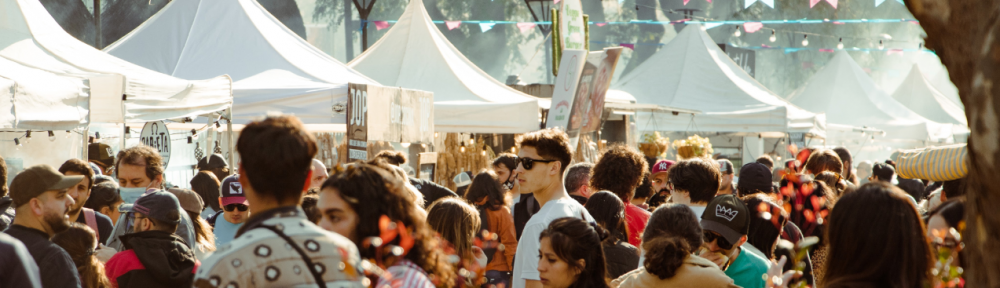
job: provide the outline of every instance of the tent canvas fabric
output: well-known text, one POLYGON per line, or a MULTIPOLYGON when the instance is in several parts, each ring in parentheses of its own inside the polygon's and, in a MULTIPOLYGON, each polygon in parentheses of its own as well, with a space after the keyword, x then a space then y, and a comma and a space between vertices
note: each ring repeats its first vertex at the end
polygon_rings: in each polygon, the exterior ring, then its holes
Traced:
POLYGON ((932 86, 925 74, 914 64, 909 74, 902 83, 892 95, 892 97, 908 108, 920 115, 930 120, 937 122, 964 126, 968 125, 963 109, 954 103, 938 90, 932 86))
POLYGON ((234 118, 237 123, 245 123, 272 110, 295 115, 308 124, 343 124, 346 120, 346 114, 332 112, 332 107, 340 102, 346 105, 347 83, 378 85, 375 81, 350 68, 311 45, 285 26, 254 0, 207 1, 203 0, 174 0, 135 30, 106 48, 108 53, 147 68, 183 79, 196 79, 224 74, 230 75, 234 81, 234 118))
POLYGON ((86 78, 67 75, 60 75, 42 70, 28 67, 0 57, 0 130, 71 130, 89 125, 89 83, 86 78))
MULTIPOLYGON (((104 53, 78 40, 64 31, 37 0, 0 0, 0 56, 23 65, 56 73, 83 76, 93 80, 110 76, 118 79, 110 81, 91 81, 92 102, 109 103, 120 103, 124 93, 124 119, 102 119, 102 121, 129 122, 139 122, 199 116, 228 109, 232 102, 232 80, 226 75, 195 81, 183 80, 149 70, 104 53)), ((92 115, 91 121, 104 113, 92 115)))
POLYGON ((859 127, 867 126, 883 130, 886 134, 883 139, 890 140, 906 140, 946 142, 953 138, 950 126, 931 121, 915 113, 878 88, 874 82, 846 52, 840 49, 828 63, 808 80, 806 84, 788 96, 788 100, 800 107, 816 113, 826 113, 828 123, 859 127))
POLYGON ((539 107, 548 108, 548 102, 522 93, 506 86, 479 69, 451 44, 432 22, 420 0, 412 0, 398 20, 381 39, 347 65, 383 84, 434 92, 435 96, 435 130, 442 132, 521 133, 539 130, 539 107))
POLYGON ((700 111, 697 115, 673 115, 669 113, 637 113, 637 123, 641 130, 656 130, 702 132, 749 132, 753 133, 774 132, 800 132, 822 137, 825 132, 824 115, 812 113, 797 107, 780 98, 750 76, 723 52, 700 25, 688 25, 679 34, 656 53, 618 81, 613 88, 634 95, 638 103, 700 111))

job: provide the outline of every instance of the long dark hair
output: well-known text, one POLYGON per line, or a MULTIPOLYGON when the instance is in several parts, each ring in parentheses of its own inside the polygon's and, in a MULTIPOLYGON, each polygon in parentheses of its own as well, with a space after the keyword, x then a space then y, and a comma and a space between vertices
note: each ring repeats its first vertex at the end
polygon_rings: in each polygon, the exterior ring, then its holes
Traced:
POLYGON ((503 208, 505 204, 505 193, 499 181, 495 172, 484 170, 476 175, 469 186, 464 196, 465 200, 476 205, 478 207, 484 207, 495 211, 503 208), (485 199, 485 203, 480 205, 479 202, 485 199))
POLYGON ((642 241, 643 248, 646 252, 646 258, 643 264, 647 271, 661 279, 672 278, 683 264, 684 259, 701 246, 703 242, 702 230, 698 218, 689 207, 679 204, 664 204, 653 212, 647 224, 642 241))
POLYGON ((852 167, 854 164, 852 156, 849 150, 845 147, 839 147, 832 149, 838 156, 841 160, 843 165, 843 178, 848 182, 854 185, 858 185, 859 181, 856 176, 852 167))
POLYGON ((869 285, 879 287, 921 287, 930 280, 933 258, 924 225, 916 208, 900 189, 883 182, 875 182, 866 184, 856 191, 849 192, 840 199, 829 217, 827 235, 830 256, 826 261, 823 287, 849 287, 861 285, 869 285))
POLYGON ((219 202, 220 194, 220 179, 217 178, 215 174, 210 171, 206 170, 197 173, 190 182, 193 191, 194 191, 201 197, 203 201, 215 211, 221 211, 222 209, 219 202))
MULTIPOLYGON (((358 214, 358 223, 355 230, 360 243, 355 243, 358 247, 362 258, 371 259, 381 262, 387 260, 392 253, 377 253, 379 248, 365 241, 381 235, 380 222, 381 217, 385 216, 394 222, 400 221, 409 230, 414 242, 412 247, 404 257, 423 269, 429 277, 434 276, 445 287, 449 288, 455 285, 457 277, 453 266, 447 262, 448 256, 438 248, 439 244, 425 218, 420 212, 415 202, 415 196, 407 190, 400 179, 382 168, 362 163, 354 163, 344 168, 338 167, 334 174, 322 184, 321 190, 336 189, 341 197, 358 214), (380 254, 383 259, 378 259, 380 254)), ((397 237, 388 243, 382 243, 382 247, 389 245, 400 245, 401 237, 397 237)))
POLYGON ((106 276, 104 264, 95 255, 95 250, 97 246, 97 241, 95 232, 87 226, 79 223, 72 222, 68 229, 53 236, 52 241, 68 253, 77 268, 80 278, 82 286, 87 288, 110 287, 110 282, 106 276))
MULTIPOLYGON (((216 250, 215 239, 213 228, 208 222, 197 213, 189 211, 185 211, 191 219, 195 234, 196 242, 204 246, 204 252, 211 252, 216 250)), ((195 247, 191 247, 193 250, 199 248, 195 247)))
POLYGON ((573 288, 589 288, 593 287, 602 288, 608 287, 605 278, 607 273, 603 248, 600 243, 608 236, 607 232, 599 226, 590 224, 578 218, 570 217, 564 217, 552 221, 548 227, 541 232, 539 239, 549 238, 550 243, 556 255, 573 269, 581 271, 574 283, 568 287, 573 288), (577 260, 585 260, 585 267, 579 267, 577 260))
POLYGON ((759 193, 746 196, 742 199, 750 211, 750 219, 749 232, 747 242, 765 254, 766 258, 773 259, 775 246, 780 236, 781 232, 787 221, 787 215, 785 211, 771 200, 771 197, 759 193))
POLYGON ((592 195, 586 203, 585 207, 589 213, 600 226, 608 231, 609 237, 604 240, 604 244, 614 245, 616 243, 623 240, 627 240, 625 219, 624 211, 625 205, 619 197, 608 191, 600 191, 592 195))

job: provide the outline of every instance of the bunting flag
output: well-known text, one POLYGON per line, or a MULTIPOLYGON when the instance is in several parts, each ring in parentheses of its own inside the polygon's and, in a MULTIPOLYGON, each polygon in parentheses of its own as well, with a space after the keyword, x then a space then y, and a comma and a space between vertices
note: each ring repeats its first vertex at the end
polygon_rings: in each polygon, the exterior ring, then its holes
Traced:
POLYGON ((608 24, 605 22, 598 22, 594 24, 599 27, 602 27, 608 24))
POLYGON ((745 9, 750 7, 753 4, 759 2, 763 3, 768 6, 772 8, 774 8, 774 0, 745 0, 745 9))
POLYGON ((634 51, 635 47, 635 44, 629 43, 620 43, 619 46, 622 47, 628 48, 634 51))
POLYGON ((763 23, 759 22, 747 22, 743 24, 743 26, 744 30, 748 33, 754 33, 758 31, 762 28, 763 28, 763 23))
POLYGON ((528 31, 535 27, 536 25, 535 23, 525 22, 521 22, 516 24, 517 26, 520 30, 523 33, 528 31))
POLYGON ((382 30, 387 28, 391 25, 386 21, 373 21, 374 25, 376 26, 377 30, 382 30))
POLYGON ((461 25, 462 21, 445 21, 446 27, 447 25, 448 30, 452 30, 459 27, 461 25))
POLYGON ((829 49, 823 48, 818 50, 820 51, 818 52, 824 52, 833 53, 834 51, 833 49, 829 49))
POLYGON ((903 54, 903 50, 901 49, 890 49, 885 53, 887 53, 886 55, 900 54, 901 55, 903 54))
POLYGON ((553 0, 553 4, 557 4, 562 1, 560 0, 553 0))
POLYGON ((496 24, 497 23, 480 23, 479 25, 482 31, 482 32, 486 32, 492 29, 496 24))
POLYGON ((835 10, 837 8, 838 0, 809 0, 810 2, 810 8, 812 8, 817 4, 820 2, 824 1, 828 2, 835 10))

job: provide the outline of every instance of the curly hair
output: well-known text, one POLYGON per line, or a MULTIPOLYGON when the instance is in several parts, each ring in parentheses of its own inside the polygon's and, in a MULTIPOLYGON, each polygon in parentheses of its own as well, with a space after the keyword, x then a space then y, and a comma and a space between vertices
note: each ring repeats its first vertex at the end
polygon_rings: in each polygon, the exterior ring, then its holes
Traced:
POLYGON ((619 144, 615 144, 606 149, 592 169, 590 184, 593 189, 610 191, 619 197, 623 202, 628 203, 632 198, 634 194, 634 190, 639 186, 643 178, 646 174, 648 165, 644 156, 631 147, 619 144))
POLYGON ((540 233, 539 240, 549 237, 549 242, 557 257, 568 264, 570 268, 581 272, 569 287, 573 288, 608 287, 605 278, 607 274, 604 252, 601 242, 608 237, 608 232, 599 226, 590 224, 578 218, 570 217, 564 217, 552 221, 547 228, 540 233), (586 267, 580 267, 577 261, 583 259, 586 267))
POLYGON ((80 278, 83 287, 110 287, 111 284, 105 273, 105 265, 94 254, 94 250, 98 245, 95 233, 89 226, 74 222, 70 224, 68 229, 56 234, 52 237, 51 241, 67 252, 77 268, 80 278))
POLYGON ((824 171, 830 171, 840 175, 843 171, 843 163, 837 153, 830 149, 817 149, 812 152, 808 158, 805 165, 806 170, 814 175, 818 175, 824 171))
POLYGON ((506 205, 505 200, 505 193, 503 188, 497 178, 495 172, 484 170, 476 175, 467 189, 464 196, 465 200, 478 206, 487 208, 494 211, 501 209, 506 205), (484 200, 484 204, 477 204, 484 200))
POLYGON ((384 160, 389 164, 397 166, 407 163, 407 157, 403 152, 390 150, 385 150, 376 154, 375 158, 380 158, 384 160))
MULTIPOLYGON (((415 244, 404 257, 423 269, 431 277, 435 277, 447 288, 455 287, 457 276, 453 266, 448 263, 448 255, 438 248, 439 244, 434 232, 429 225, 415 202, 415 196, 410 193, 398 177, 380 167, 356 162, 344 168, 338 167, 333 175, 324 182, 321 188, 322 193, 330 193, 328 188, 335 189, 339 195, 358 215, 358 223, 355 229, 357 237, 356 243, 363 258, 374 259, 382 254, 380 261, 386 261, 390 253, 377 253, 377 247, 371 247, 364 239, 381 236, 380 217, 385 216, 394 222, 399 221, 410 230, 415 244)), ((382 247, 400 244, 400 237, 388 243, 383 243, 382 247)))
POLYGON ((694 159, 681 161, 671 167, 668 171, 668 181, 673 185, 675 190, 681 190, 689 192, 691 201, 695 203, 704 202, 708 202, 715 197, 719 190, 721 175, 715 163, 697 158, 694 159))
POLYGON ((140 145, 121 150, 116 157, 118 159, 115 165, 115 171, 120 171, 120 165, 124 164, 136 166, 144 166, 146 175, 150 180, 154 180, 158 176, 163 175, 165 167, 164 166, 163 160, 156 149, 145 145, 140 144, 140 145))
POLYGON ((538 155, 547 159, 554 159, 560 161, 560 174, 564 173, 571 161, 573 150, 570 146, 569 138, 565 132, 557 129, 550 128, 521 135, 515 139, 517 146, 523 149, 523 147, 532 147, 536 150, 538 155))

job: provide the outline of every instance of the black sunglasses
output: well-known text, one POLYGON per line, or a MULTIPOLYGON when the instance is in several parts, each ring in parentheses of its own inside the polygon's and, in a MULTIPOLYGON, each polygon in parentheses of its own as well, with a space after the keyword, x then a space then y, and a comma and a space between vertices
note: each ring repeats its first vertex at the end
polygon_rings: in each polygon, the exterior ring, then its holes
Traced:
POLYGON ((224 207, 225 211, 230 211, 238 210, 241 212, 247 211, 249 207, 247 205, 241 204, 229 204, 224 207))
POLYGON ((558 160, 543 160, 535 159, 524 157, 520 157, 516 159, 516 163, 522 165, 525 170, 531 170, 533 167, 535 162, 548 163, 554 162, 558 160))
POLYGON ((726 239, 722 236, 713 232, 705 231, 703 234, 703 238, 705 243, 709 243, 715 240, 719 240, 716 245, 725 250, 729 250, 733 248, 733 244, 726 239))

